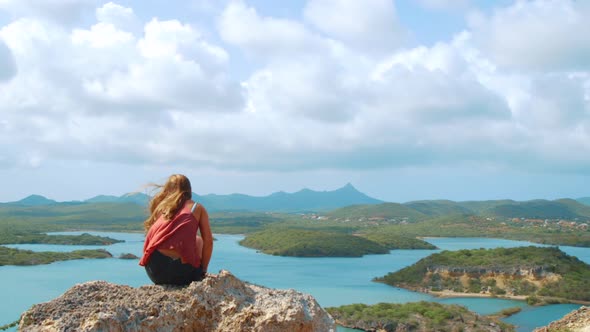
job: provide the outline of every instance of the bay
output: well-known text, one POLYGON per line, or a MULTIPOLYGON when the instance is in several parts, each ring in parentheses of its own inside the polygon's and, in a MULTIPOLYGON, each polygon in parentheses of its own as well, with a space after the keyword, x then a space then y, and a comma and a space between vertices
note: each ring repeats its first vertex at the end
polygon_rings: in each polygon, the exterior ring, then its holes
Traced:
MULTIPOLYGON (((370 281, 375 277, 403 268, 437 251, 427 250, 395 250, 386 255, 369 255, 359 258, 306 258, 273 256, 260 253, 255 250, 243 247, 237 244, 244 236, 215 234, 214 253, 209 270, 213 274, 222 269, 228 270, 242 280, 269 287, 282 289, 291 288, 313 295, 321 305, 325 307, 356 303, 374 304, 380 302, 404 303, 424 300, 452 304, 461 304, 480 314, 489 314, 511 307, 518 306, 523 308, 522 312, 505 320, 520 326, 518 331, 531 331, 534 327, 545 325, 579 306, 570 304, 541 307, 532 307, 521 301, 487 298, 461 298, 441 299, 370 281)), ((0 266, 0 293, 4 301, 0 301, 0 325, 15 321, 20 314, 35 303, 46 301, 58 296, 77 283, 93 280, 102 280, 136 287, 151 283, 138 260, 106 259, 93 259, 58 262, 46 265, 30 266, 0 266)), ((33 244, 11 245, 8 247, 38 251, 69 251, 79 249, 105 248, 116 257, 126 252, 141 256, 144 235, 139 233, 89 232, 96 235, 107 236, 126 241, 108 246, 74 246, 33 244)), ((481 238, 425 238, 442 250, 450 250, 538 245, 529 242, 481 238)), ((560 247, 564 251, 590 264, 590 248, 560 247)), ((79 234, 83 232, 68 232, 58 234, 79 234)))

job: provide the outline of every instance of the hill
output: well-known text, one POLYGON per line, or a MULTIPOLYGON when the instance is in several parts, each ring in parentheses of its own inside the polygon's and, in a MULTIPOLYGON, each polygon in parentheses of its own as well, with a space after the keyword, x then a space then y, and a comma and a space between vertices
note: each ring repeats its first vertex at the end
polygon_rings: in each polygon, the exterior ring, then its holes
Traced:
POLYGON ((484 215, 489 215, 498 217, 513 218, 527 218, 550 219, 565 219, 572 220, 576 218, 590 218, 590 207, 571 199, 562 199, 553 201, 543 200, 536 200, 521 202, 513 202, 496 205, 480 212, 484 215))
POLYGON ((57 203, 49 205, 28 206, 15 204, 7 204, 0 206, 0 230, 10 233, 17 231, 40 233, 38 232, 69 230, 75 229, 112 230, 122 231, 131 230, 141 230, 141 226, 146 217, 146 212, 145 208, 133 203, 57 203))
POLYGON ((332 211, 326 214, 331 218, 350 219, 370 218, 390 220, 394 219, 397 220, 401 220, 405 218, 409 221, 423 220, 429 217, 427 215, 412 208, 398 203, 381 203, 383 204, 365 205, 354 205, 341 208, 332 211))
POLYGON ((446 251, 431 255, 406 268, 388 274, 375 280, 394 286, 420 291, 438 291, 461 293, 472 293, 490 295, 528 296, 532 301, 539 297, 568 300, 590 301, 590 266, 575 257, 566 254, 555 247, 531 247, 526 247, 446 251))
POLYGON ((54 200, 52 200, 40 195, 30 195, 18 201, 12 202, 8 204, 20 205, 31 206, 48 205, 58 203, 54 200))
POLYGON ((583 221, 590 219, 590 207, 572 199, 561 199, 552 201, 546 200, 517 201, 509 200, 477 201, 456 202, 448 200, 428 200, 407 202, 403 204, 393 203, 387 203, 367 205, 359 205, 349 206, 331 211, 327 215, 334 218, 347 218, 351 219, 368 218, 395 219, 406 218, 410 221, 424 220, 435 217, 457 215, 475 215, 505 219, 516 218, 539 219, 557 219, 574 220, 579 219, 583 221))
POLYGON ((365 236, 390 237, 394 236, 417 237, 475 237, 498 238, 527 241, 546 244, 590 247, 590 230, 586 230, 572 226, 561 226, 558 222, 536 223, 523 221, 515 222, 500 220, 495 218, 470 215, 451 215, 437 217, 413 223, 384 225, 377 227, 359 229, 359 235, 365 236))
POLYGON ((474 213, 474 211, 462 206, 458 203, 453 201, 447 200, 424 200, 422 201, 415 201, 404 203, 403 205, 411 208, 431 217, 447 215, 463 214, 467 214, 474 213))

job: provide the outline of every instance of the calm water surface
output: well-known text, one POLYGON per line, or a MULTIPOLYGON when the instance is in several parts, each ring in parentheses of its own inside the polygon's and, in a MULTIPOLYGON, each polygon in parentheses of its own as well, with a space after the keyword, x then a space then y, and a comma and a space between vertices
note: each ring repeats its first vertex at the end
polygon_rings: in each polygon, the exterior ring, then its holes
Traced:
MULTIPOLYGON (((520 301, 485 298, 466 298, 438 299, 427 295, 372 282, 372 278, 410 265, 436 251, 426 250, 396 250, 387 255, 368 255, 361 258, 304 258, 272 256, 259 253, 254 250, 240 246, 238 242, 243 236, 217 234, 214 246, 214 252, 209 271, 215 273, 221 269, 228 270, 241 279, 252 283, 275 288, 291 288, 312 294, 323 307, 355 303, 366 303, 391 302, 400 303, 424 300, 452 304, 461 304, 480 314, 490 314, 509 307, 519 306, 524 308, 522 312, 505 320, 519 326, 519 331, 530 331, 535 327, 545 325, 579 306, 575 305, 554 305, 542 307, 531 307, 520 301)), ((0 267, 0 293, 4 300, 0 304, 0 325, 15 321, 21 313, 35 303, 49 300, 61 294, 75 284, 92 280, 105 280, 116 283, 137 286, 151 283, 136 260, 94 259, 59 262, 51 264, 26 267, 8 266, 0 267)), ((10 245, 10 247, 38 251, 67 251, 86 248, 105 248, 116 257, 123 253, 132 253, 140 257, 143 244, 143 234, 99 232, 90 233, 125 240, 125 242, 107 246, 22 245, 10 245)), ((534 244, 528 242, 477 238, 427 238, 426 240, 444 250, 525 246, 534 244)), ((564 251, 590 264, 590 248, 560 247, 564 251)), ((81 232, 69 232, 66 234, 78 234, 81 232)))

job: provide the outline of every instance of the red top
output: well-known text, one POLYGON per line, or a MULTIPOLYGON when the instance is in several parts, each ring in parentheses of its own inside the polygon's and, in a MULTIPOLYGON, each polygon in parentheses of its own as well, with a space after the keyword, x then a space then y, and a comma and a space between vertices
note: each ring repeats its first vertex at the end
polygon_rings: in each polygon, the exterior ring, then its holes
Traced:
POLYGON ((165 220, 161 215, 150 228, 147 233, 144 245, 143 256, 138 265, 145 266, 153 252, 158 249, 172 249, 179 253, 181 258, 182 263, 187 263, 192 265, 197 268, 201 265, 201 258, 197 252, 196 239, 199 224, 191 211, 191 205, 187 205, 170 221, 165 220))

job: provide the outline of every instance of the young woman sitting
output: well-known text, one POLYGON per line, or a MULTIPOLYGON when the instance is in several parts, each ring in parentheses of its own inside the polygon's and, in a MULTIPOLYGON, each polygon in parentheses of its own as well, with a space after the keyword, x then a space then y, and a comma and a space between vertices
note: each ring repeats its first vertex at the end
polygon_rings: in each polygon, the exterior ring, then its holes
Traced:
POLYGON ((186 285, 194 281, 199 281, 205 277, 213 248, 213 240, 207 211, 202 205, 192 200, 192 191, 189 179, 183 175, 176 174, 171 176, 163 186, 156 186, 161 189, 151 200, 149 204, 150 217, 143 223, 147 232, 144 245, 143 254, 139 264, 145 267, 148 276, 156 284, 186 285))

